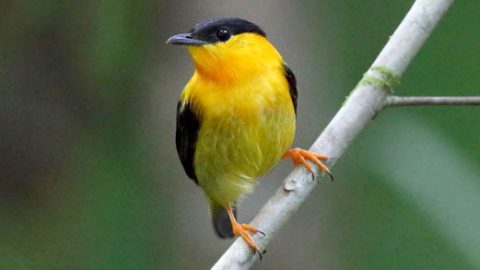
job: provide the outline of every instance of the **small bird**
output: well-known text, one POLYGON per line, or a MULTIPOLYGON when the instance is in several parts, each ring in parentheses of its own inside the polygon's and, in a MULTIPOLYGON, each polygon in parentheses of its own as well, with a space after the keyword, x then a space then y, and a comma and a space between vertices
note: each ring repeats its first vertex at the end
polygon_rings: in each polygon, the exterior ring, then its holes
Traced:
POLYGON ((241 197, 252 191, 258 177, 270 170, 283 157, 291 157, 295 165, 302 164, 313 176, 312 167, 306 160, 311 161, 332 178, 329 169, 320 161, 326 161, 329 157, 297 148, 288 150, 293 141, 295 132, 297 99, 296 79, 291 69, 286 65, 278 51, 268 40, 264 31, 255 24, 241 18, 217 18, 199 22, 190 32, 172 36, 166 41, 169 44, 186 46, 192 58, 195 70, 180 96, 177 109, 176 146, 182 165, 188 177, 201 187, 206 195, 210 206, 214 230, 222 238, 241 236, 254 251, 260 253, 250 234, 263 233, 251 225, 237 223, 236 201, 241 197))

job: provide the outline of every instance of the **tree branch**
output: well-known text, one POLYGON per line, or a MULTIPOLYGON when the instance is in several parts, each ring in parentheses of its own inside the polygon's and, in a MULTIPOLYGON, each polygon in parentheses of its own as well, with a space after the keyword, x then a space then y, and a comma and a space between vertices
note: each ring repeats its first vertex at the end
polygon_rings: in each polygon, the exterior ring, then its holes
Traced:
POLYGON ((447 96, 449 97, 406 97, 392 96, 388 96, 385 103, 385 107, 408 106, 433 105, 480 105, 480 97, 478 96, 453 97, 447 96))
MULTIPOLYGON (((437 0, 433 1, 417 0, 363 78, 352 92, 342 108, 338 112, 315 142, 311 148, 312 151, 325 154, 338 160, 356 136, 373 117, 379 111, 383 108, 389 91, 393 88, 406 68, 451 4, 454 0, 437 0)), ((263 207, 251 223, 267 234, 263 236, 255 234, 254 238, 260 250, 264 249, 279 230, 282 225, 286 223, 291 214, 295 212, 313 190, 317 183, 303 168, 295 168, 287 177, 284 183, 263 207)), ((257 258, 240 237, 228 249, 212 268, 216 270, 223 269, 247 269, 251 267, 257 258)), ((333 161, 328 164, 333 167, 333 161)))

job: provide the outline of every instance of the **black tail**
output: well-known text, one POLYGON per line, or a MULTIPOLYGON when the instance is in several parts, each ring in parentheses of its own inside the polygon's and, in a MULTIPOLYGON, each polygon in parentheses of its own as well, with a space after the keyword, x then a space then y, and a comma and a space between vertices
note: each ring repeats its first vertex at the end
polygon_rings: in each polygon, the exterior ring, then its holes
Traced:
MULTIPOLYGON (((212 221, 214 229, 218 236, 222 238, 231 238, 234 236, 230 220, 227 212, 225 208, 221 206, 211 206, 211 209, 212 221)), ((235 218, 237 217, 237 208, 234 206, 232 206, 235 218)))

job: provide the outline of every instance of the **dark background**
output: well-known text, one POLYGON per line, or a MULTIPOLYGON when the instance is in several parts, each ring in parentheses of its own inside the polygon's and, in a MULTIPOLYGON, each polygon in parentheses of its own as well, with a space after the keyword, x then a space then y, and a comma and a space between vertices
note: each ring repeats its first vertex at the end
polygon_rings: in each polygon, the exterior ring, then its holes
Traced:
MULTIPOLYGON (((186 31, 198 21, 211 17, 234 16, 245 18, 260 24, 297 75, 299 94, 298 130, 295 146, 308 147, 335 113, 384 45, 413 2, 401 0, 247 1, 164 1, 142 0, 60 1, 3 0, 0 6, 0 269, 205 269, 211 266, 231 242, 218 239, 212 230, 206 202, 201 191, 184 175, 174 147, 175 111, 178 95, 194 70, 185 49, 164 44, 168 36, 186 31)), ((480 107, 423 107, 387 109, 368 125, 333 169, 337 181, 321 180, 319 187, 273 241, 263 261, 255 265, 254 269, 480 269, 480 167, 480 107)), ((456 1, 406 72, 396 93, 400 95, 479 95, 480 31, 479 0, 456 1)), ((290 162, 282 161, 273 172, 265 176, 255 192, 240 203, 240 220, 248 222, 281 182, 291 168, 290 162)))

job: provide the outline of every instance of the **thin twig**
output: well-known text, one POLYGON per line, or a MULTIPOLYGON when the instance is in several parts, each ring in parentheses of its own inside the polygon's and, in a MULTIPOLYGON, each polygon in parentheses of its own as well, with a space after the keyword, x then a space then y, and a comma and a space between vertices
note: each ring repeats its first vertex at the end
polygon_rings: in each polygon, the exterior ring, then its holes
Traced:
POLYGON ((406 97, 394 96, 390 96, 386 98, 385 107, 408 106, 433 105, 480 105, 480 96, 474 96, 454 97, 450 96, 442 97, 427 97, 429 96, 421 97, 406 97))
MULTIPOLYGON (((362 80, 353 91, 345 103, 310 149, 315 152, 325 154, 338 160, 356 136, 373 117, 376 113, 382 109, 389 90, 394 87, 397 81, 445 12, 454 0, 437 0, 433 1, 417 0, 408 13, 362 80)), ((260 250, 264 250, 273 237, 305 200, 317 184, 303 168, 296 168, 287 177, 283 186, 277 190, 252 221, 251 224, 265 232, 267 236, 255 235, 254 238, 260 250)), ((216 270, 223 269, 234 270, 251 268, 257 257, 240 237, 228 249, 212 268, 216 270)), ((332 166, 333 162, 328 165, 332 166)))

